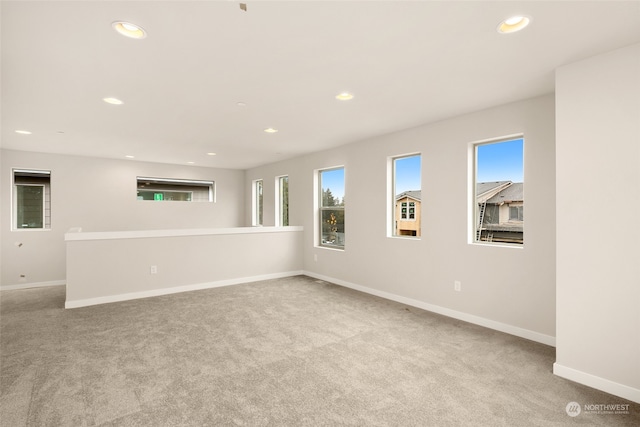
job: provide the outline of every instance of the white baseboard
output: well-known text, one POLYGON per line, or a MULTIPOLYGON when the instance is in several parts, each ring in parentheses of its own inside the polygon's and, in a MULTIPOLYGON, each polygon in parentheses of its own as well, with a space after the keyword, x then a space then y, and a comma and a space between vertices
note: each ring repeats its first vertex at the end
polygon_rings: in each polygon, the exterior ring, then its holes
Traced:
POLYGON ((184 292, 207 289, 253 282, 294 276, 304 274, 303 271, 292 271, 288 272, 276 273, 247 277, 230 279, 204 283, 157 289, 145 291, 114 295, 79 300, 65 301, 65 309, 77 308, 89 306, 130 300, 158 296, 184 292))
POLYGON ((11 285, 0 286, 0 291, 25 289, 34 288, 54 286, 60 286, 66 284, 66 280, 58 280, 54 281, 41 282, 29 283, 23 283, 19 284, 11 285))
POLYGON ((380 297, 425 310, 495 330, 551 346, 555 346, 556 341, 555 337, 484 318, 466 313, 453 310, 421 301, 359 285, 311 272, 305 271, 305 275, 343 286, 349 288, 380 297))
MULTIPOLYGON (((638 389, 621 384, 587 373, 555 363, 553 364, 553 373, 558 376, 605 392, 628 400, 633 402, 640 403, 640 389, 638 389)), ((608 403, 606 402, 577 402, 582 404, 595 403, 608 403)))

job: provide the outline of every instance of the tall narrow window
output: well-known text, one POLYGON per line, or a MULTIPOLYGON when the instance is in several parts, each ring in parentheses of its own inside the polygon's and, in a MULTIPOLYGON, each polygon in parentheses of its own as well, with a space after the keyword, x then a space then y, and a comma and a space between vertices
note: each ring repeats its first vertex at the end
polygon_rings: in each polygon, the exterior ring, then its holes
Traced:
POLYGON ((277 226, 289 226, 289 203, 288 176, 280 176, 276 178, 276 212, 277 226))
POLYGON ((13 203, 14 207, 13 212, 13 225, 14 229, 49 229, 51 226, 51 208, 50 185, 50 171, 29 170, 13 169, 13 180, 14 186, 13 203))
POLYGON ((345 244, 345 176, 343 167, 328 169, 318 171, 319 191, 319 224, 320 242, 321 246, 333 247, 343 249, 345 244))
POLYGON ((421 187, 421 154, 413 154, 404 156, 392 158, 393 178, 393 198, 391 202, 393 207, 393 236, 412 236, 419 237, 421 234, 421 204, 422 200, 421 187))
POLYGON ((522 245, 524 241, 524 199, 523 166, 524 138, 511 139, 479 144, 475 145, 475 176, 474 219, 474 241, 486 243, 490 242, 522 245))
POLYGON ((263 179, 253 181, 253 215, 252 226, 263 226, 263 179))

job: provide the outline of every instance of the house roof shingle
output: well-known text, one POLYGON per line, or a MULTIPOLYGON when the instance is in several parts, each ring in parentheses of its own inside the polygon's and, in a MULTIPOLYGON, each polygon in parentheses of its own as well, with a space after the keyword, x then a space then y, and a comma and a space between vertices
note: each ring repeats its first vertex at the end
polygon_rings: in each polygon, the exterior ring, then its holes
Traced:
POLYGON ((421 190, 408 190, 397 195, 396 197, 396 201, 401 199, 407 197, 414 199, 418 201, 421 201, 421 190))
POLYGON ((524 200, 523 195, 523 183, 512 183, 511 185, 502 190, 498 193, 486 201, 489 204, 495 204, 517 202, 521 202, 524 200))

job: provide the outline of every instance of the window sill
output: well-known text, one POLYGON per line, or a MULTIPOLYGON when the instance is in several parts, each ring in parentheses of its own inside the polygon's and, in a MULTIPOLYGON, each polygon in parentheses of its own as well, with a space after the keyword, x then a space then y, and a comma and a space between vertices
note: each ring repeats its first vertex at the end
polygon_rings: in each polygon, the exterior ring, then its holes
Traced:
POLYGON ((410 240, 419 241, 421 240, 421 236, 411 236, 395 235, 391 235, 386 237, 393 239, 406 240, 410 240))
POLYGON ((321 245, 316 245, 315 248, 322 249, 330 250, 333 251, 344 252, 345 250, 344 246, 342 247, 337 247, 321 245))
POLYGON ((497 243, 487 242, 471 242, 470 245, 475 246, 494 247, 507 248, 518 249, 522 249, 524 246, 524 244, 515 244, 503 243, 495 242, 497 243))

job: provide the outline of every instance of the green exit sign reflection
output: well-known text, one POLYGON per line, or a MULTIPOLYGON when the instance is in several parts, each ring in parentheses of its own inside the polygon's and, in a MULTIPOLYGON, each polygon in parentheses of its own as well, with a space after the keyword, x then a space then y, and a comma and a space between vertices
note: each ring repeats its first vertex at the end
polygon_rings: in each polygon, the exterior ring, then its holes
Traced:
POLYGON ((163 194, 161 193, 154 193, 154 200, 158 200, 161 201, 163 200, 163 194))

